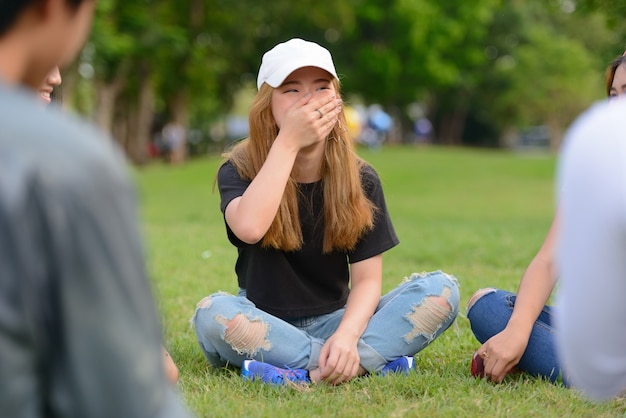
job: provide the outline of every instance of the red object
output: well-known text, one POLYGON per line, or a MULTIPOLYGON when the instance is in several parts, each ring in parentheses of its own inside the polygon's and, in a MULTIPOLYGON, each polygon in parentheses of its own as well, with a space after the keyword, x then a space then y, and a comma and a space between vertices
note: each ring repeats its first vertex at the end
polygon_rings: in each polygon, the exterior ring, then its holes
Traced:
POLYGON ((485 377, 484 363, 482 357, 478 356, 478 352, 475 352, 472 357, 471 368, 471 372, 472 376, 479 378, 481 378, 485 377))
MULTIPOLYGON (((471 370, 471 375, 477 378, 484 378, 486 375, 484 365, 484 361, 482 357, 476 352, 472 355, 471 370)), ((513 374, 517 374, 521 371, 516 367, 514 367, 506 373, 506 375, 513 374)))

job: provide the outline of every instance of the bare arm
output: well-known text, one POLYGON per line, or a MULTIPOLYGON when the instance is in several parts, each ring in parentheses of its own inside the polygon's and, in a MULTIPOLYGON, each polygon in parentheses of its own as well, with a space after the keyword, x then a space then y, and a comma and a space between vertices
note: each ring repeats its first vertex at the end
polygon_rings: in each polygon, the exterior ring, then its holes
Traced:
POLYGON ((517 295, 515 306, 507 327, 511 327, 524 336, 526 340, 529 338, 533 325, 550 296, 554 287, 556 281, 555 262, 555 243, 557 232, 559 225, 559 215, 557 211, 547 235, 539 251, 527 268, 520 282, 517 295))
POLYGON ((559 215, 557 211, 546 237, 540 249, 527 268, 521 279, 513 312, 505 329, 488 340, 479 349, 480 353, 487 352, 489 357, 484 359, 486 373, 493 381, 500 382, 508 371, 518 364, 527 346, 534 324, 547 301, 554 287, 556 278, 555 265, 554 261, 557 230, 559 226, 559 215))
POLYGON ((288 180, 292 171, 297 154, 303 148, 324 141, 336 122, 337 116, 341 109, 333 95, 327 95, 311 101, 311 95, 306 95, 294 103, 287 114, 278 135, 272 145, 266 160, 259 172, 241 197, 233 199, 228 205, 225 212, 226 221, 237 237, 246 243, 253 244, 261 240, 271 225, 276 215, 288 180), (329 114, 333 117, 321 119, 315 109, 323 109, 324 114, 329 114))
POLYGON ((266 160, 261 169, 242 196, 234 199, 227 206, 225 212, 225 219, 229 226, 237 237, 248 244, 253 244, 259 241, 265 234, 269 228, 277 212, 297 154, 298 149, 285 143, 281 140, 279 135, 272 146, 266 160))
POLYGON ((347 301, 345 313, 337 330, 326 342, 321 352, 319 361, 322 378, 332 384, 338 384, 346 381, 356 376, 359 372, 360 360, 357 349, 357 344, 376 308, 379 302, 382 288, 382 254, 378 255, 351 265, 351 290, 347 301))

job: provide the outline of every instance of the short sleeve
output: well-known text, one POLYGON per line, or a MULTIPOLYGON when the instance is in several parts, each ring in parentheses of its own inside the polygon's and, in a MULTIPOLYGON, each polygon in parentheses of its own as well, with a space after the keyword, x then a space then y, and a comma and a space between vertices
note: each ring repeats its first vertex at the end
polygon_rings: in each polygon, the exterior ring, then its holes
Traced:
POLYGON ((224 213, 226 208, 231 201, 236 198, 242 196, 249 185, 250 181, 242 179, 233 163, 231 161, 227 161, 218 169, 218 186, 221 200, 220 207, 221 211, 224 213))

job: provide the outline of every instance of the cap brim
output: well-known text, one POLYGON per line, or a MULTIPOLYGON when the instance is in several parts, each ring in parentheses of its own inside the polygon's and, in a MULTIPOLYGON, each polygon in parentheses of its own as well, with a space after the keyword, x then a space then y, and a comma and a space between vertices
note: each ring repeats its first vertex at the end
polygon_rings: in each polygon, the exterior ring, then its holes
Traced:
MULTIPOLYGON (((279 87, 290 74, 299 69, 305 67, 313 67, 320 68, 326 71, 335 78, 338 78, 334 68, 333 67, 327 68, 329 66, 321 66, 317 63, 312 63, 310 58, 304 57, 301 59, 297 59, 289 62, 289 65, 284 65, 265 80, 267 84, 274 88, 279 87)), ((257 88, 261 88, 260 84, 257 88)))

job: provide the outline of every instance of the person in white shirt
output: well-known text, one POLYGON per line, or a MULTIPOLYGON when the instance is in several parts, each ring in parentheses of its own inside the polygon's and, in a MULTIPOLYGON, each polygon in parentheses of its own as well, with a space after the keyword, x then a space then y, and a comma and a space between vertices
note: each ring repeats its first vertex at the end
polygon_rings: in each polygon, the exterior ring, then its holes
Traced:
POLYGON ((626 118, 626 99, 619 98, 595 105, 577 119, 568 132, 558 165, 558 185, 561 222, 557 245, 557 265, 561 276, 556 302, 557 352, 570 383, 592 400, 605 400, 625 392, 626 386, 626 289, 626 132, 622 126, 626 118))

